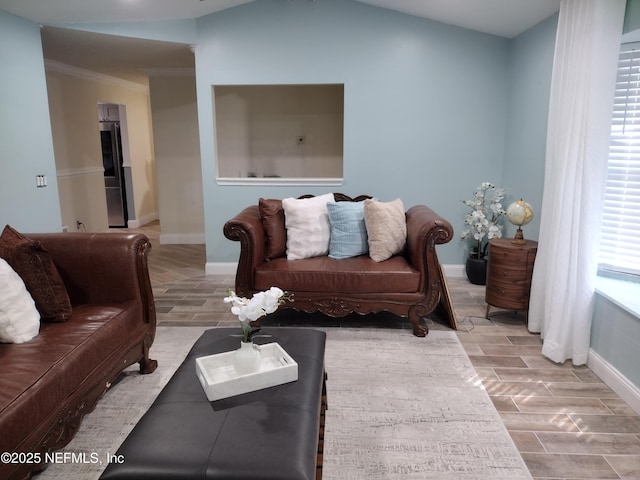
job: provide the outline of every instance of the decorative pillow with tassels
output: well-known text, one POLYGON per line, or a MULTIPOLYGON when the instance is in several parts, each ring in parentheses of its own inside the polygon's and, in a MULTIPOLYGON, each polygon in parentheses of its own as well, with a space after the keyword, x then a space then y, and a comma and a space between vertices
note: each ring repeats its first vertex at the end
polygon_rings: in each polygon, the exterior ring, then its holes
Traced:
POLYGON ((39 242, 31 240, 7 225, 0 236, 0 258, 4 259, 21 278, 32 297, 41 316, 44 321, 63 322, 71 318, 72 308, 66 288, 54 263, 49 253, 39 242))

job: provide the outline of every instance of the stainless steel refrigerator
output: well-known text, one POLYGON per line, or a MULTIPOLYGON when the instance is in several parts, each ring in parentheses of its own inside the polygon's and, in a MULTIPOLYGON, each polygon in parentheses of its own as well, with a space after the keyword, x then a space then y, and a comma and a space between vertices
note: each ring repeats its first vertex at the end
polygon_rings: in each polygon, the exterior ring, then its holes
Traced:
POLYGON ((127 215, 126 196, 125 190, 120 129, 120 123, 115 121, 108 121, 104 122, 100 122, 100 133, 104 171, 104 175, 109 227, 126 227, 128 219, 127 215))

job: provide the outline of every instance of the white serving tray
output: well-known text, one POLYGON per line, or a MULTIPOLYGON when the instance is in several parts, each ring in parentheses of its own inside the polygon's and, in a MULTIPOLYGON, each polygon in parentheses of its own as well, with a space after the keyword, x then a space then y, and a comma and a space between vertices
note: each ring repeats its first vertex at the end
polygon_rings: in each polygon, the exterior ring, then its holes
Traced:
POLYGON ((258 371, 250 374, 238 375, 233 366, 234 351, 196 358, 196 373, 209 401, 213 401, 298 380, 298 365, 288 353, 277 343, 269 343, 259 346, 261 353, 261 363, 258 371))

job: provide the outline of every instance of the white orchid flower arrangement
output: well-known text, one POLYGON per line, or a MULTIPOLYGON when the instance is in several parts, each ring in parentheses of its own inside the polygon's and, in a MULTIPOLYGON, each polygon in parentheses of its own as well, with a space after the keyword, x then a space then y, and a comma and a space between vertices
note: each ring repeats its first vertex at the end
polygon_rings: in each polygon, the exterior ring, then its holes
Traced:
POLYGON ((246 343, 251 341, 254 336, 260 331, 259 327, 252 327, 250 323, 261 317, 275 312, 280 305, 288 301, 293 301, 293 297, 277 287, 271 287, 269 290, 258 292, 253 295, 250 300, 244 297, 238 297, 233 290, 228 290, 228 296, 224 298, 224 303, 232 303, 231 312, 238 316, 242 330, 242 341, 246 343))
POLYGON ((466 229, 461 234, 461 239, 472 238, 478 243, 473 248, 471 252, 472 256, 479 259, 486 255, 486 249, 488 245, 488 240, 495 238, 501 238, 503 226, 500 220, 506 213, 502 205, 502 201, 505 196, 505 189, 497 187, 489 182, 483 182, 477 187, 472 200, 464 200, 463 203, 472 209, 465 218, 466 229))

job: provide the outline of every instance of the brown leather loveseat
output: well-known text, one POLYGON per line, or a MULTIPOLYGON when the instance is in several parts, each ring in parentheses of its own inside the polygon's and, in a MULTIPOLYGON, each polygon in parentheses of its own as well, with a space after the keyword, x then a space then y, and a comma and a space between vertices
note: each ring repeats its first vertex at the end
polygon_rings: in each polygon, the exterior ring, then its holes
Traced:
MULTIPOLYGON (((259 204, 247 207, 224 225, 224 233, 227 238, 240 242, 240 253, 235 282, 236 294, 249 298, 253 293, 276 286, 293 295, 294 301, 280 306, 310 313, 317 311, 332 317, 343 317, 353 312, 361 314, 386 311, 409 318, 415 336, 425 336, 428 332, 426 326, 420 324, 420 318, 430 315, 440 304, 452 328, 457 328, 442 271, 436 252, 436 245, 446 243, 452 238, 453 230, 450 224, 431 209, 423 205, 414 206, 406 211, 406 244, 401 252, 383 261, 375 261, 367 254, 337 259, 326 255, 289 260, 283 246, 288 242, 282 200, 260 199, 259 204), (274 249, 274 243, 281 246, 274 249)), ((352 198, 343 194, 334 193, 335 202, 363 202, 371 197, 364 195, 352 198)), ((298 198, 313 198, 310 194, 298 198)))
POLYGON ((7 452, 0 463, 0 479, 28 479, 32 472, 43 468, 52 457, 50 452, 61 448, 69 442, 76 432, 83 416, 92 410, 98 400, 123 369, 139 361, 141 373, 152 373, 158 364, 149 358, 149 349, 154 340, 156 323, 154 302, 148 273, 147 256, 151 245, 144 235, 121 233, 54 233, 27 236, 49 253, 67 291, 72 311, 69 318, 61 322, 42 322, 37 336, 23 343, 0 343, 0 452, 7 452))

